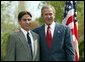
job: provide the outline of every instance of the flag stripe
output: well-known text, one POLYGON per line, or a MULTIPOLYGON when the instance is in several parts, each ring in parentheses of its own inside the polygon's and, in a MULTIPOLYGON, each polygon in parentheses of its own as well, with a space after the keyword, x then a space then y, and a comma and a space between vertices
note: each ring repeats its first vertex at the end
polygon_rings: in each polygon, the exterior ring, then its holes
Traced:
POLYGON ((69 26, 69 27, 71 30, 72 35, 73 45, 75 51, 74 55, 75 53, 75 59, 74 57, 75 61, 79 61, 79 55, 78 42, 79 38, 78 33, 78 23, 76 18, 77 16, 76 8, 77 4, 76 3, 78 2, 74 1, 66 1, 65 11, 64 16, 64 20, 63 18, 62 24, 69 26))
POLYGON ((73 21, 74 20, 74 16, 70 16, 67 20, 66 26, 67 25, 73 21))

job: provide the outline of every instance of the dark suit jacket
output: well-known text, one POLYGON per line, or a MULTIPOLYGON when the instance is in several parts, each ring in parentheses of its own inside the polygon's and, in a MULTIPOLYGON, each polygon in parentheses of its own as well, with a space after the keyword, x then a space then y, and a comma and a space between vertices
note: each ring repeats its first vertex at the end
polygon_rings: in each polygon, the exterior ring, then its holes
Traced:
POLYGON ((31 33, 33 37, 35 49, 35 55, 34 55, 32 60, 31 52, 28 42, 27 42, 25 37, 22 31, 21 30, 18 32, 16 32, 10 35, 7 49, 6 61, 39 61, 39 36, 35 33, 31 31, 31 33))
POLYGON ((61 25, 57 23, 56 24, 53 37, 52 45, 51 49, 48 49, 46 43, 45 30, 45 25, 43 25, 40 27, 33 30, 35 32, 39 34, 40 40, 40 60, 43 61, 73 61, 74 59, 74 51, 72 43, 71 35, 70 30, 68 27, 61 25))

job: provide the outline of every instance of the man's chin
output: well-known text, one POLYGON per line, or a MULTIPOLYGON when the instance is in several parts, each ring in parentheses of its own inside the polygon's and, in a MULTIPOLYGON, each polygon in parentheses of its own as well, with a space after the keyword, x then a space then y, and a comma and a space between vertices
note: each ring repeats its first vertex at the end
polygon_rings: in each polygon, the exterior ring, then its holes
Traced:
POLYGON ((51 25, 51 23, 47 23, 47 25, 51 25))
POLYGON ((29 29, 29 27, 25 27, 25 30, 28 31, 29 29))

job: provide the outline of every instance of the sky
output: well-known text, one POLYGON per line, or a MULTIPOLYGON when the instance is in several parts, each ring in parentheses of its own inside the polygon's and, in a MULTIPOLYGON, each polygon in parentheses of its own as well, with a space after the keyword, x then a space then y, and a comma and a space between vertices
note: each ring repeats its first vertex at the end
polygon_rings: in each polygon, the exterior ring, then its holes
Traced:
MULTIPOLYGON (((40 17, 41 13, 41 8, 39 9, 38 7, 40 2, 41 4, 41 1, 40 1, 25 1, 26 9, 27 10, 31 13, 33 17, 32 16, 32 20, 36 20, 34 19, 40 17)), ((11 6, 10 4, 10 9, 8 9, 9 15, 13 16, 12 17, 12 19, 15 19, 14 15, 13 15, 15 12, 17 8, 19 1, 12 1, 11 6)), ((3 1, 0 3, 4 3, 5 5, 10 2, 8 1, 3 1)))

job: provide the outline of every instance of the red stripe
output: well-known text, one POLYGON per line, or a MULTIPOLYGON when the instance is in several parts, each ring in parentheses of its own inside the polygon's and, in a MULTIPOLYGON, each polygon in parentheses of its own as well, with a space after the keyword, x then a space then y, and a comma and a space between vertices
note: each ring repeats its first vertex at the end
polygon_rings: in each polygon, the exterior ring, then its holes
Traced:
POLYGON ((74 24, 74 32, 77 39, 78 41, 79 39, 79 38, 77 26, 78 25, 74 24))
POLYGON ((75 49, 75 58, 74 56, 75 60, 75 61, 79 61, 79 58, 77 54, 77 51, 75 49))
MULTIPOLYGON (((75 54, 73 55, 75 55, 74 58, 75 61, 79 61, 78 51, 75 49, 75 54)), ((76 41, 73 41, 73 44, 74 48, 78 47, 76 45, 76 41)))
POLYGON ((75 24, 73 29, 71 29, 72 36, 73 35, 75 35, 76 39, 79 40, 78 30, 76 25, 75 24))
MULTIPOLYGON (((75 35, 75 37, 78 41, 78 31, 76 23, 74 23, 74 28, 72 29, 71 30, 72 35, 75 35)), ((68 20, 66 24, 67 25, 72 22, 74 22, 73 17, 72 15, 69 19, 68 17, 68 20)), ((75 52, 75 56, 74 57, 75 61, 79 61, 78 53, 76 49, 75 52)), ((73 42, 74 48, 78 47, 76 45, 76 41, 73 42)), ((70 26, 70 28, 71 28, 71 27, 70 26)))
MULTIPOLYGON (((75 16, 73 16, 78 14, 71 15, 73 14, 70 14, 70 16, 66 21, 66 25, 70 25, 68 24, 73 23, 74 25, 74 27, 70 26, 72 35, 74 35, 76 39, 76 41, 74 38, 73 42, 73 46, 75 50, 75 52, 73 53, 75 53, 74 57, 75 61, 79 61, 79 57, 78 53, 79 53, 77 49, 78 45, 76 44, 79 38, 78 33, 78 28, 76 27, 78 27, 75 22, 75 16)), ((75 8, 74 7, 74 9, 75 9, 75 8)), ((70 11, 70 10, 69 9, 69 11, 70 11)), ((74 12, 74 11, 73 10, 73 12, 74 12)), ((68 15, 67 14, 67 16, 68 16, 68 15)), ((76 22, 77 22, 77 21, 76 20, 76 22)))
POLYGON ((66 25, 67 25, 72 22, 74 21, 74 16, 70 16, 67 20, 66 25))

